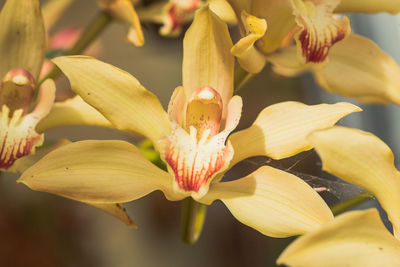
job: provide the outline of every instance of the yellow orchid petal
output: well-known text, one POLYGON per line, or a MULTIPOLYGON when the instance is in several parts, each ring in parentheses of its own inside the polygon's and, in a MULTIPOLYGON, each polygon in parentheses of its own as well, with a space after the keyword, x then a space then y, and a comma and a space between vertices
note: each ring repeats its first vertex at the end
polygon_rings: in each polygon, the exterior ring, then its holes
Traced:
POLYGON ((398 77, 400 76, 400 67, 391 57, 378 48, 379 47, 367 38, 355 34, 332 47, 330 54, 330 63, 320 69, 316 69, 314 73, 318 83, 327 90, 345 96, 355 98, 361 102, 372 103, 386 103, 393 102, 400 105, 400 82, 398 77))
POLYGON ((179 125, 183 125, 184 118, 186 111, 186 97, 184 87, 180 86, 176 88, 175 89, 171 97, 168 107, 168 114, 170 121, 176 122, 179 125))
POLYGON ((45 26, 46 31, 49 32, 50 30, 57 21, 65 11, 75 0, 54 0, 50 1, 46 1, 43 5, 42 7, 43 19, 45 26))
POLYGON ((43 157, 50 152, 58 148, 68 144, 72 142, 66 139, 60 139, 60 140, 53 144, 47 147, 43 148, 41 147, 33 154, 25 156, 16 160, 12 166, 7 170, 10 172, 19 172, 21 173, 33 165, 43 157))
POLYGON ((303 65, 295 59, 296 55, 296 51, 294 47, 287 47, 272 55, 268 56, 268 60, 274 64, 274 71, 285 76, 291 76, 296 75, 306 70, 312 70, 319 85, 328 91, 334 93, 348 97, 354 98, 363 103, 388 103, 393 102, 400 105, 400 83, 398 78, 400 75, 400 67, 392 58, 381 50, 378 46, 368 39, 359 35, 351 34, 348 38, 336 44, 330 49, 329 56, 329 63, 321 67, 312 67, 303 65))
POLYGON ((17 68, 23 68, 30 72, 36 80, 40 72, 46 48, 45 31, 41 13, 39 0, 29 0, 24 1, 16 0, 9 0, 5 2, 0 14, 0 53, 2 56, 0 67, 0 77, 3 77, 9 70, 17 68))
POLYGON ((246 36, 240 39, 231 49, 231 53, 238 58, 238 61, 242 67, 247 71, 251 73, 256 73, 260 72, 263 68, 265 64, 265 59, 264 55, 260 53, 254 45, 256 41, 263 37, 267 29, 267 24, 264 19, 260 19, 256 17, 251 15, 244 11, 242 11, 242 19, 246 32, 246 36))
POLYGON ((387 230, 380 220, 378 212, 374 209, 349 212, 339 216, 318 230, 300 237, 287 247, 280 256, 277 261, 278 264, 284 264, 293 267, 321 267, 319 266, 330 267, 346 266, 357 267, 394 266, 400 266, 400 242, 393 237, 387 230))
POLYGON ((280 159, 292 156, 303 151, 311 149, 312 145, 307 139, 308 134, 315 130, 329 127, 335 124, 339 120, 350 113, 362 110, 355 105, 348 103, 327 104, 313 105, 309 106, 298 102, 282 102, 265 108, 259 115, 251 127, 232 134, 229 138, 234 148, 235 154, 231 164, 235 164, 240 161, 248 157, 265 155, 274 159, 280 159))
POLYGON ((396 14, 400 12, 400 6, 398 0, 381 0, 378 2, 375 0, 341 0, 340 4, 339 4, 335 10, 335 12, 340 13, 370 13, 387 12, 392 14, 396 14))
POLYGON ((148 161, 134 145, 123 141, 80 141, 62 147, 49 153, 33 166, 24 172, 18 182, 23 183, 34 190, 52 193, 83 202, 96 203, 120 203, 134 200, 146 195, 155 190, 162 190, 168 199, 175 200, 184 198, 179 195, 172 193, 172 177, 148 161))
POLYGON ((354 129, 342 127, 335 127, 315 132, 310 135, 309 140, 312 143, 322 160, 323 169, 346 181, 362 187, 366 189, 375 195, 382 206, 386 211, 391 222, 392 222, 395 234, 400 235, 400 174, 394 165, 394 157, 392 151, 385 143, 375 136, 369 133, 354 129))
POLYGON ((139 18, 134 7, 132 2, 129 0, 98 0, 99 5, 104 9, 110 13, 114 18, 127 24, 130 26, 129 31, 127 38, 128 41, 136 46, 143 46, 145 42, 144 37, 139 18))
POLYGON ((320 63, 326 61, 331 46, 347 37, 351 31, 349 18, 344 17, 340 20, 336 19, 332 14, 334 9, 340 2, 340 0, 307 1, 299 0, 291 0, 294 14, 296 17, 296 23, 301 27, 301 31, 295 36, 296 41, 299 51, 299 53, 302 57, 304 63, 320 63))
POLYGON ((211 10, 219 17, 224 21, 230 24, 234 24, 237 22, 235 14, 232 8, 226 0, 207 0, 207 4, 208 3, 211 10))
POLYGON ((76 96, 72 98, 62 102, 55 103, 49 113, 45 118, 40 121, 36 128, 37 132, 44 132, 49 129, 62 126, 73 125, 86 125, 108 127, 113 127, 111 123, 99 112, 91 106, 82 100, 81 96, 76 96))
POLYGON ((261 0, 253 0, 251 10, 248 10, 251 14, 259 18, 263 18, 267 21, 268 25, 268 30, 265 34, 257 44, 258 48, 261 50, 263 54, 269 54, 276 51, 282 44, 284 40, 287 36, 292 34, 293 29, 296 25, 290 0, 269 1, 261 0))
POLYGON ((224 118, 226 113, 226 109, 229 100, 232 96, 233 92, 233 78, 234 57, 230 54, 229 50, 232 46, 232 42, 228 30, 227 25, 219 18, 206 6, 196 11, 194 20, 192 24, 185 34, 184 45, 183 65, 182 70, 183 86, 186 92, 186 97, 189 98, 193 93, 197 89, 205 86, 209 86, 215 89, 221 96, 224 107, 224 118))
POLYGON ((137 229, 137 226, 134 221, 130 218, 122 204, 118 203, 110 203, 112 204, 106 203, 85 203, 87 204, 102 210, 111 215, 115 217, 125 223, 129 228, 133 228, 137 229))
POLYGON ((55 83, 51 80, 47 80, 41 87, 39 92, 37 104, 33 111, 27 115, 23 115, 23 110, 19 109, 10 114, 9 108, 4 104, 0 113, 0 140, 1 144, 0 155, 0 169, 5 170, 14 171, 10 168, 14 163, 18 159, 31 154, 35 154, 35 148, 43 144, 43 134, 39 135, 35 130, 36 125, 43 117, 47 115, 54 101, 55 95, 55 83))
POLYGON ((170 132, 170 123, 167 115, 156 96, 147 90, 132 76, 126 72, 115 67, 92 58, 83 56, 72 56, 70 57, 60 57, 53 59, 54 63, 66 74, 70 81, 72 89, 78 94, 89 104, 99 111, 118 129, 135 133, 139 133, 147 137, 156 145, 157 140, 170 132))
POLYGON ((285 237, 302 234, 315 230, 325 223, 333 219, 333 216, 329 208, 320 196, 311 187, 298 177, 278 169, 267 166, 263 166, 251 174, 245 177, 235 181, 215 183, 211 184, 209 192, 204 198, 198 201, 209 205, 213 200, 220 199, 226 205, 236 219, 268 236, 277 237, 285 237))

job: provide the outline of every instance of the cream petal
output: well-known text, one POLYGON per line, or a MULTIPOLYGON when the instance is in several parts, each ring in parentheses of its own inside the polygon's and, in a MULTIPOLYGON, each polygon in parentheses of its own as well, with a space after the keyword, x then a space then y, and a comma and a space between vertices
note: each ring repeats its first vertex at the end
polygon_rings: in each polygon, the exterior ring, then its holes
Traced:
POLYGON ((53 144, 49 146, 45 147, 41 147, 33 154, 25 156, 16 160, 12 166, 8 169, 8 171, 13 172, 17 172, 21 173, 33 165, 47 154, 52 151, 60 147, 68 144, 72 142, 66 139, 60 139, 60 140, 53 144))
POLYGON ((60 57, 53 59, 56 65, 66 74, 70 81, 72 89, 82 97, 82 99, 102 113, 116 128, 126 131, 141 134, 147 137, 156 145, 157 140, 170 132, 170 123, 167 115, 156 96, 147 90, 132 76, 126 72, 115 67, 92 58, 83 56, 72 56, 70 57, 60 57))
POLYGON ((0 66, 0 77, 3 77, 9 70, 17 68, 23 68, 30 72, 36 81, 39 74, 44 57, 46 45, 45 32, 41 13, 39 0, 19 1, 21 0, 9 0, 5 2, 0 14, 0 52, 2 59, 0 66))
POLYGON ((278 264, 284 264, 293 267, 318 267, 322 266, 327 267, 347 266, 358 267, 393 266, 400 266, 400 242, 393 237, 386 229, 380 220, 378 212, 374 209, 362 211, 352 211, 339 216, 318 230, 300 237, 287 247, 280 256, 277 261, 278 264))
POLYGON ((333 216, 329 208, 323 200, 312 188, 299 178, 286 172, 267 166, 263 166, 251 174, 245 177, 235 181, 215 183, 211 184, 209 192, 204 198, 198 201, 209 205, 214 200, 219 199, 225 204, 236 219, 268 236, 277 237, 285 237, 302 234, 315 230, 325 223, 333 219, 333 216))
POLYGON ((335 12, 342 13, 370 13, 387 12, 392 14, 396 14, 400 12, 400 6, 398 0, 380 0, 378 4, 376 0, 341 0, 340 3, 335 10, 335 12))
POLYGON ((179 200, 184 198, 172 192, 172 180, 170 175, 158 168, 146 159, 136 147, 129 143, 122 141, 80 141, 62 147, 49 153, 33 166, 24 172, 18 182, 23 183, 34 190, 52 193, 83 202, 106 204, 107 203, 120 203, 134 200, 146 195, 155 190, 162 190, 169 200, 179 200))
POLYGON ((394 157, 392 151, 385 143, 375 136, 369 133, 354 129, 342 127, 334 127, 332 128, 312 133, 309 138, 310 143, 314 146, 317 152, 322 159, 323 169, 346 181, 362 187, 366 189, 375 195, 382 206, 387 212, 390 220, 393 224, 395 235, 400 235, 400 174, 394 165, 394 157))
POLYGON ((307 139, 308 134, 318 129, 322 129, 333 125, 339 120, 350 113, 362 110, 351 103, 323 104, 310 106, 297 102, 283 102, 265 108, 259 115, 251 127, 232 134, 229 138, 234 148, 235 153, 234 158, 231 162, 232 165, 248 157, 264 155, 276 159, 280 159, 292 156, 303 151, 311 149, 312 145, 307 139))
POLYGON ((183 125, 186 109, 186 97, 184 88, 182 86, 178 86, 174 91, 171 97, 168 107, 168 112, 169 120, 175 122, 180 125, 183 125))
POLYGON ((118 20, 127 24, 130 28, 127 36, 127 40, 136 46, 143 46, 145 42, 139 18, 134 7, 132 2, 129 0, 98 0, 99 5, 104 9, 109 12, 111 16, 118 20))
POLYGON ((265 59, 264 55, 259 52, 255 46, 255 42, 264 36, 267 29, 267 24, 265 19, 260 19, 256 17, 251 15, 244 11, 243 10, 241 18, 246 32, 246 36, 240 39, 231 49, 231 53, 238 58, 238 61, 242 68, 251 73, 256 73, 260 72, 263 68, 265 64, 265 59))
POLYGON ((186 92, 186 97, 189 98, 193 93, 197 89, 205 86, 209 86, 215 89, 221 96, 224 107, 224 119, 226 112, 226 107, 233 93, 233 77, 234 57, 230 54, 229 50, 232 46, 232 42, 228 30, 227 25, 219 18, 206 6, 196 11, 194 20, 192 24, 185 34, 184 43, 184 50, 182 71, 183 85, 186 92))
POLYGON ((301 29, 295 37, 300 54, 304 63, 321 63, 326 61, 331 46, 347 37, 351 31, 349 18, 344 17, 340 20, 336 19, 332 14, 334 9, 340 2, 340 0, 317 0, 311 1, 295 0, 291 0, 294 15, 296 16, 296 23, 301 29))
POLYGON ((113 127, 111 123, 99 112, 91 106, 82 100, 81 96, 76 96, 72 98, 62 102, 56 102, 53 106, 49 113, 45 118, 40 121, 36 128, 37 132, 44 132, 47 130, 57 127, 71 125, 88 125, 92 126, 113 127))

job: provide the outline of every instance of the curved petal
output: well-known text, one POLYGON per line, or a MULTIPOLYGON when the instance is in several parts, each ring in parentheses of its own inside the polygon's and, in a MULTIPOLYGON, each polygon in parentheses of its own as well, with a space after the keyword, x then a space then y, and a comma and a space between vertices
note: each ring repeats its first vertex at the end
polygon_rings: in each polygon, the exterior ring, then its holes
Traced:
POLYGON ((323 227, 315 232, 300 237, 287 247, 280 256, 277 261, 278 264, 284 264, 293 267, 299 266, 318 267, 322 266, 326 267, 349 266, 355 267, 378 266, 400 266, 400 242, 393 237, 387 230, 380 220, 378 212, 374 209, 362 211, 352 211, 339 216, 333 221, 328 223, 323 227))
POLYGON ((125 223, 129 228, 133 228, 137 229, 137 226, 134 221, 130 218, 122 204, 116 203, 110 203, 112 204, 106 203, 85 203, 87 204, 102 210, 107 213, 115 217, 125 223))
POLYGON ((264 55, 259 52, 255 46, 255 42, 264 36, 267 29, 267 24, 265 19, 260 19, 256 17, 251 15, 244 11, 242 11, 242 22, 246 31, 246 36, 240 39, 231 49, 231 53, 238 58, 238 61, 242 67, 242 68, 251 73, 256 73, 260 72, 263 68, 265 64, 265 59, 264 55))
POLYGON ((17 68, 23 68, 30 72, 35 79, 38 77, 44 57, 46 45, 45 32, 41 13, 39 0, 22 1, 18 0, 8 0, 5 3, 0 14, 0 54, 2 58, 0 66, 0 77, 3 77, 9 70, 17 68))
POLYGON ((177 86, 179 87, 176 87, 171 97, 168 107, 168 112, 169 120, 177 123, 177 124, 182 126, 185 119, 186 107, 186 97, 184 88, 181 86, 177 86))
POLYGON ((219 18, 206 6, 196 11, 193 23, 187 31, 184 38, 184 50, 182 71, 183 85, 186 92, 187 100, 191 97, 194 91, 201 87, 208 86, 214 88, 221 96, 224 107, 224 119, 226 112, 226 108, 233 93, 233 76, 234 58, 229 51, 232 46, 232 42, 228 30, 227 25, 219 18))
POLYGON ((170 130, 170 123, 167 115, 156 96, 147 90, 132 76, 126 72, 115 67, 92 58, 83 56, 73 56, 69 57, 60 57, 53 59, 54 63, 66 74, 70 81, 72 89, 82 97, 82 99, 102 113, 118 129, 130 132, 139 133, 147 137, 156 145, 156 141, 162 136, 168 134, 170 130))
POLYGON ((16 160, 12 166, 8 169, 8 171, 13 172, 17 172, 21 173, 33 165, 37 162, 43 157, 50 152, 58 148, 68 144, 72 142, 66 139, 60 139, 60 140, 53 144, 49 146, 45 147, 39 147, 39 149, 33 154, 25 156, 16 160))
MULTIPOLYGON (((331 49, 329 55, 329 63, 319 68, 317 67, 311 69, 319 85, 330 92, 345 96, 354 98, 361 102, 368 103, 392 103, 400 104, 400 82, 398 78, 400 75, 400 67, 392 58, 381 50, 378 46, 368 39, 359 35, 351 34, 348 38, 336 44, 331 49)), ((288 47, 266 58, 274 64, 274 71, 285 76, 292 76, 311 68, 296 62, 296 52, 294 47, 288 47)))
POLYGON ((366 189, 375 195, 382 206, 387 212, 389 218, 393 225, 395 235, 400 235, 400 174, 394 165, 394 157, 392 151, 385 143, 375 136, 369 133, 354 129, 342 127, 334 127, 332 128, 315 132, 310 135, 309 139, 322 159, 323 169, 337 176, 342 179, 366 189))
POLYGON ((216 199, 220 199, 228 208, 236 219, 268 236, 277 237, 285 237, 302 234, 315 230, 325 223, 333 219, 333 216, 329 208, 320 196, 311 187, 298 177, 283 171, 267 166, 263 166, 248 176, 234 181, 211 184, 209 192, 204 198, 198 201, 205 204, 209 204, 216 199))
POLYGON ((312 131, 329 127, 333 125, 343 117, 350 113, 362 110, 351 103, 323 104, 310 106, 297 102, 282 102, 265 108, 259 115, 251 127, 232 134, 229 138, 234 148, 235 153, 234 158, 231 163, 232 165, 248 157, 265 155, 274 159, 280 159, 292 156, 303 151, 311 149, 312 146, 306 138, 312 131))
POLYGON ((267 0, 252 0, 252 7, 249 11, 251 14, 259 18, 263 18, 267 21, 268 25, 268 30, 266 33, 257 44, 257 45, 263 54, 269 54, 275 52, 282 44, 287 36, 292 34, 293 29, 296 25, 295 18, 293 15, 293 11, 290 0, 281 0, 277 1, 273 0, 265 1, 267 0))
POLYGON ((71 125, 86 125, 108 127, 113 127, 111 123, 99 112, 91 106, 82 100, 81 96, 76 96, 72 98, 62 102, 55 103, 49 113, 45 118, 40 121, 36 128, 37 132, 44 132, 47 130, 57 127, 71 125))
POLYGON ((136 46, 143 46, 145 42, 139 18, 134 7, 132 2, 129 0, 98 0, 99 5, 104 9, 108 11, 114 18, 125 23, 129 25, 129 32, 127 36, 127 40, 136 46))
POLYGON ((64 146, 48 154, 30 168, 24 172, 18 182, 23 183, 34 190, 52 193, 80 201, 92 203, 121 203, 137 199, 156 190, 161 190, 165 193, 167 198, 172 200, 181 199, 178 195, 172 193, 172 179, 170 175, 158 168, 146 159, 136 147, 125 141, 81 141, 64 146))
POLYGON ((335 12, 340 13, 372 13, 387 12, 392 14, 396 14, 400 12, 400 6, 398 0, 380 0, 378 4, 375 0, 341 0, 340 4, 339 4, 335 10, 335 12))
POLYGON ((340 0, 317 0, 311 1, 295 0, 291 0, 293 9, 293 13, 296 17, 296 22, 301 29, 295 37, 300 54, 304 63, 321 63, 326 61, 331 46, 347 37, 351 31, 349 18, 344 17, 340 20, 336 19, 332 14, 334 9, 340 2, 340 0))

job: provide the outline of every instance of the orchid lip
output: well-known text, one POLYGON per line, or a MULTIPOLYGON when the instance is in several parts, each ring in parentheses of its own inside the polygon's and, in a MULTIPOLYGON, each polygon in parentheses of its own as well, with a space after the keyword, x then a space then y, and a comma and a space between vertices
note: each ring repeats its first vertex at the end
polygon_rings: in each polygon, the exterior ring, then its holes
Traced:
MULTIPOLYGON (((175 191, 189 195, 196 199, 203 197, 208 191, 209 184, 216 175, 226 169, 229 165, 234 153, 233 148, 230 143, 226 143, 227 137, 232 130, 236 127, 239 118, 234 119, 234 124, 220 132, 220 126, 222 118, 223 108, 222 98, 216 90, 209 86, 205 86, 195 90, 187 102, 186 109, 183 109, 186 119, 183 127, 174 121, 171 122, 172 126, 172 130, 170 135, 163 138, 159 141, 163 144, 161 152, 162 156, 174 178, 173 183, 175 191)), ((236 117, 240 116, 240 111, 236 117)))

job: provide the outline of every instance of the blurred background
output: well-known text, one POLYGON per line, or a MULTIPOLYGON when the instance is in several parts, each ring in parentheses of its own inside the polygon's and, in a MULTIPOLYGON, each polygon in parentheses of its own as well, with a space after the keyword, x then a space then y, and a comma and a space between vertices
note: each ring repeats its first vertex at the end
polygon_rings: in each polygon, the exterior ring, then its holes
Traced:
MULTIPOLYGON (((32 191, 22 184, 16 184, 17 175, 3 174, 0 179, 0 266, 111 266, 115 267, 132 266, 275 266, 275 260, 283 249, 291 240, 269 238, 238 222, 219 201, 209 207, 202 235, 197 243, 191 246, 182 243, 180 239, 180 202, 168 202, 160 192, 155 192, 139 200, 125 204, 129 214, 139 226, 138 230, 129 229, 123 223, 99 210, 71 200, 44 193, 32 191)), ((132 74, 149 90, 155 93, 166 108, 174 88, 181 84, 182 38, 167 38, 159 36, 157 25, 144 24, 145 46, 138 48, 124 41, 128 29, 125 25, 112 22, 97 41, 100 51, 99 58, 132 74)), ((308 104, 331 103, 351 100, 332 95, 316 87, 311 74, 291 79, 279 77, 266 68, 257 75, 238 92, 244 100, 243 115, 238 129, 249 126, 264 107, 281 101, 294 100, 308 104)), ((331 204, 345 199, 360 190, 335 180, 322 173, 319 159, 313 151, 308 151, 288 160, 274 161, 262 157, 249 159, 237 166, 226 175, 228 179, 238 178, 250 173, 263 164, 270 164, 281 169, 290 170, 314 186, 325 186, 330 190, 322 195, 331 204)), ((381 138, 399 155, 400 109, 395 105, 381 106, 362 106, 364 112, 350 115, 340 123, 372 132, 381 138)), ((386 14, 372 15, 350 15, 353 30, 374 40, 385 51, 393 56, 396 61, 400 63, 400 17, 386 14)), ((136 143, 141 140, 115 130, 90 127, 73 127, 57 128, 46 133, 46 141, 56 141, 62 137, 74 141, 92 139, 118 139, 136 143)), ((84 27, 100 12, 95 0, 74 2, 51 31, 53 34, 66 27, 84 27)), ((61 81, 60 87, 68 87, 67 81, 61 81)), ((236 29, 232 28, 232 36, 238 38, 236 29)), ((364 205, 376 205, 373 200, 364 205)))

